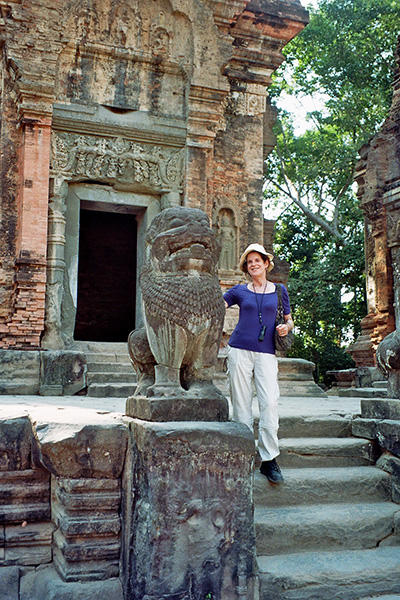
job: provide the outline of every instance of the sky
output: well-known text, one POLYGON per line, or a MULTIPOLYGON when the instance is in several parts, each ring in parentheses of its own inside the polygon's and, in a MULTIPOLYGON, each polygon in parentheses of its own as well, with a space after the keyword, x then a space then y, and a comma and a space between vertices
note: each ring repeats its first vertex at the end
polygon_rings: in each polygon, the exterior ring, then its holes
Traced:
MULTIPOLYGON (((310 124, 306 119, 306 114, 315 110, 321 110, 324 105, 324 99, 322 95, 304 96, 294 98, 283 92, 277 101, 277 105, 281 108, 290 112, 295 116, 295 135, 301 135, 308 128, 310 128, 310 124)), ((318 0, 300 0, 302 5, 306 8, 311 5, 316 8, 318 5, 318 0)))

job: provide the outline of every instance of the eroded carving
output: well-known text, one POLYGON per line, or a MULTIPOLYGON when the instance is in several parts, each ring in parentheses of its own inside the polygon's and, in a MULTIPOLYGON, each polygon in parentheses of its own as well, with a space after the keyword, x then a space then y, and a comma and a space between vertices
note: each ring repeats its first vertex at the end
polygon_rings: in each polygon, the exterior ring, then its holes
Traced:
POLYGON ((225 310, 216 270, 220 249, 215 235, 210 227, 207 215, 200 210, 183 207, 164 209, 153 221, 146 235, 144 260, 140 281, 143 299, 144 313, 149 352, 142 333, 134 332, 129 339, 129 350, 134 367, 139 371, 140 379, 136 394, 151 397, 220 399, 221 395, 212 383, 212 372, 217 359, 225 310))
POLYGON ((243 115, 254 116, 264 114, 266 110, 266 94, 262 95, 246 92, 237 92, 235 91, 230 94, 228 102, 227 111, 235 115, 243 115))
POLYGON ((107 180, 141 184, 152 189, 161 190, 180 190, 182 186, 185 149, 167 148, 134 142, 120 137, 104 138, 96 136, 89 136, 59 132, 52 132, 52 147, 51 168, 55 173, 74 174, 74 179, 85 178, 97 180, 107 180))
POLYGON ((237 239, 235 227, 235 218, 233 212, 228 209, 222 209, 219 214, 218 219, 218 237, 221 248, 221 253, 218 265, 220 269, 229 270, 234 269, 237 261, 236 256, 236 239, 237 239))

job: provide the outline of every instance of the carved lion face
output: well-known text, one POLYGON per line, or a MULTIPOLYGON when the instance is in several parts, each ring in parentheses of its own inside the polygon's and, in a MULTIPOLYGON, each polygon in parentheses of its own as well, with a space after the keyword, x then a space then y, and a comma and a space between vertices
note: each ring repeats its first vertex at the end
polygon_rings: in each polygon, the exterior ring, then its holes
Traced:
POLYGON ((146 236, 146 253, 145 262, 150 261, 154 269, 164 272, 199 271, 214 274, 220 251, 220 247, 213 232, 210 227, 207 215, 202 210, 184 207, 174 207, 163 211, 153 219, 146 236))

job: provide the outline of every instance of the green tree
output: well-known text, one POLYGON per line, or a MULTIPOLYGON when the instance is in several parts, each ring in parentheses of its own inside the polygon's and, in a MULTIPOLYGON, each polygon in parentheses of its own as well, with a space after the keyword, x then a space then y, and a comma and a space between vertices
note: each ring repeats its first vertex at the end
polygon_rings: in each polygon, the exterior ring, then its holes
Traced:
POLYGON ((355 165, 359 148, 372 137, 386 117, 392 98, 392 75, 395 62, 394 53, 397 37, 400 32, 400 12, 397 0, 320 0, 318 9, 310 8, 310 23, 299 36, 286 46, 286 62, 283 69, 277 72, 270 94, 273 102, 284 91, 295 96, 321 94, 326 100, 323 110, 310 112, 308 116, 310 127, 303 135, 295 136, 293 128, 293 115, 281 111, 277 133, 277 149, 267 163, 266 172, 267 189, 266 196, 270 202, 284 199, 297 205, 307 216, 345 245, 347 238, 346 223, 342 216, 342 204, 355 196, 352 188, 355 165))
POLYGON ((345 347, 359 334, 361 319, 365 314, 363 266, 364 258, 362 239, 363 233, 360 221, 354 220, 354 230, 351 235, 355 243, 344 245, 339 244, 333 237, 305 216, 296 206, 292 206, 282 216, 276 235, 276 250, 278 255, 288 260, 291 265, 289 288, 291 306, 296 328, 295 343, 288 356, 299 356, 316 363, 315 377, 317 382, 328 385, 331 379, 326 374, 329 370, 350 368, 354 364, 345 347))
POLYGON ((293 115, 280 109, 276 129, 277 147, 265 163, 265 192, 266 206, 280 208, 281 214, 277 221, 276 252, 292 263, 289 288, 298 335, 292 354, 313 360, 317 365, 317 379, 322 381, 327 370, 334 368, 347 368, 352 362, 344 348, 358 335, 359 322, 365 314, 363 270, 364 266, 362 214, 358 207, 353 182, 359 148, 374 135, 387 115, 392 97, 391 87, 396 39, 400 31, 400 12, 397 0, 320 0, 318 8, 310 8, 310 22, 303 32, 286 47, 287 60, 282 70, 277 73, 270 93, 271 101, 279 106, 279 98, 283 91, 296 97, 322 95, 325 101, 321 109, 308 112, 306 131, 297 135, 293 115), (353 294, 351 302, 342 302, 345 292, 353 294))

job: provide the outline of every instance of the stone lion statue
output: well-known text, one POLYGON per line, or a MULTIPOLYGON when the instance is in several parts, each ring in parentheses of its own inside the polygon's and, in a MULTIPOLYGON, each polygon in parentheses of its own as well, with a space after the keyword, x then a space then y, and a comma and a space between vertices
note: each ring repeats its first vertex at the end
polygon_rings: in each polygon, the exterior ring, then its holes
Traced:
POLYGON ((188 395, 198 398, 221 395, 212 382, 213 369, 216 362, 221 338, 225 308, 216 270, 220 252, 220 247, 210 226, 208 216, 201 210, 184 207, 175 207, 164 210, 155 217, 146 234, 143 266, 140 277, 145 327, 130 334, 128 344, 131 360, 139 375, 139 380, 135 395, 151 397, 188 395))

